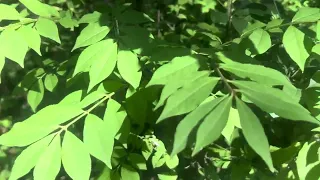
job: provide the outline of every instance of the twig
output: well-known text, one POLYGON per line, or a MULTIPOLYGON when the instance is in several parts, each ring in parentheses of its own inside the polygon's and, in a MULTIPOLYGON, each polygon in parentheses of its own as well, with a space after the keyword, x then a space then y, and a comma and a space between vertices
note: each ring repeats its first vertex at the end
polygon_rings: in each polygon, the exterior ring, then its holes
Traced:
POLYGON ((232 88, 228 82, 228 81, 225 77, 221 72, 219 68, 216 68, 217 73, 218 73, 221 78, 221 79, 227 87, 231 93, 233 97, 234 95, 235 97, 236 93, 233 88, 232 88))

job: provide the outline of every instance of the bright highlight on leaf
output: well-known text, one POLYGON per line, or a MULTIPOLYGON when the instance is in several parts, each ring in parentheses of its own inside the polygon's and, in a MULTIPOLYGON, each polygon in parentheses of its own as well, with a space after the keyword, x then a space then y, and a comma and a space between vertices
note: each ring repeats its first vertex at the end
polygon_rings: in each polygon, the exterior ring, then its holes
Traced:
POLYGON ((28 50, 28 45, 21 34, 14 30, 9 28, 5 30, 0 34, 0 54, 4 55, 7 58, 17 63, 23 68, 24 66, 24 61, 26 54, 28 50))
POLYGON ((75 44, 72 50, 73 51, 78 48, 90 45, 95 43, 101 40, 109 33, 110 29, 110 28, 106 26, 102 26, 98 23, 91 23, 81 31, 80 35, 78 36, 75 44))
POLYGON ((85 180, 89 179, 91 172, 91 159, 89 153, 86 148, 86 147, 81 140, 76 137, 75 135, 68 131, 66 131, 63 141, 62 146, 62 163, 65 170, 69 176, 73 179, 85 180))
POLYGON ((41 36, 48 38, 54 41, 55 41, 60 44, 61 43, 57 26, 52 20, 47 19, 43 18, 39 18, 37 22, 36 23, 35 27, 41 36))
POLYGON ((309 57, 309 53, 308 53, 304 44, 305 44, 306 39, 305 34, 295 27, 293 26, 289 26, 291 27, 288 27, 283 36, 283 44, 287 52, 292 59, 292 60, 296 62, 302 71, 304 71, 305 64, 308 57, 309 57))
POLYGON ((108 127, 103 120, 96 116, 91 114, 88 114, 85 121, 84 132, 83 131, 84 137, 84 143, 86 147, 93 156, 102 161, 111 169, 112 169, 111 162, 111 157, 113 150, 114 141, 114 137, 107 129, 113 127, 108 127))

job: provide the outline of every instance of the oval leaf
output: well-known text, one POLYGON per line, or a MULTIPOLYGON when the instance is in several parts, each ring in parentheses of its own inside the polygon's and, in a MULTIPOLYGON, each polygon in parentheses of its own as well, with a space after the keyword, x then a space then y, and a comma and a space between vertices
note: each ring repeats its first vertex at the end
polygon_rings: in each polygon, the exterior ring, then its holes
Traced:
POLYGON ((19 20, 21 17, 18 11, 13 7, 9 5, 4 4, 0 4, 0 21, 5 20, 19 20))
POLYGON ((88 91, 90 91, 94 86, 98 84, 109 76, 113 71, 116 65, 117 59, 117 43, 116 43, 111 39, 105 41, 107 47, 101 52, 100 53, 99 57, 101 57, 102 58, 95 59, 90 69, 89 73, 90 81, 88 91))
POLYGON ((72 179, 81 180, 88 180, 90 176, 91 170, 91 159, 89 153, 86 149, 86 147, 81 140, 80 140, 74 135, 70 132, 66 131, 62 145, 62 163, 64 168, 67 173, 72 179))
POLYGON ((16 180, 25 175, 36 165, 43 152, 44 152, 48 145, 51 141, 54 136, 54 134, 53 134, 46 137, 31 145, 21 152, 21 153, 16 159, 13 166, 9 180, 16 180))
POLYGON ((91 23, 81 31, 80 35, 78 36, 75 44, 72 50, 72 51, 78 48, 90 45, 95 43, 101 40, 109 33, 110 29, 109 27, 105 26, 101 26, 100 23, 91 23))
POLYGON ((292 60, 296 62, 302 71, 304 71, 305 63, 307 59, 309 56, 309 54, 306 49, 304 45, 305 38, 305 34, 295 27, 293 26, 289 26, 291 27, 288 27, 283 36, 283 44, 287 53, 288 53, 292 60))
POLYGON ((142 75, 142 73, 140 70, 141 66, 140 68, 139 60, 136 54, 135 54, 130 51, 123 51, 125 50, 118 52, 118 56, 117 67, 122 78, 127 82, 133 87, 136 89, 139 86, 142 75))
POLYGON ((223 100, 208 114, 200 125, 197 131, 195 147, 192 153, 193 156, 206 146, 218 139, 227 123, 228 118, 232 103, 232 96, 229 97, 223 100))
POLYGON ((26 54, 28 50, 28 45, 24 40, 24 39, 21 34, 14 30, 9 28, 8 28, 2 32, 0 36, 0 43, 1 41, 0 48, 0 53, 3 55, 7 58, 17 63, 22 67, 24 67, 24 59, 26 54))
POLYGON ((219 80, 218 78, 206 77, 201 77, 185 86, 173 94, 168 99, 164 109, 157 121, 157 123, 158 123, 167 118, 170 117, 187 113, 191 111, 197 107, 204 99, 208 97, 212 90, 215 86, 219 80))
POLYGON ((34 83, 29 90, 27 95, 27 99, 28 103, 34 112, 35 112, 37 108, 41 102, 44 96, 44 86, 42 80, 43 79, 40 79, 34 83))
POLYGON ((32 49, 36 52, 41 56, 40 45, 41 47, 41 39, 39 34, 37 30, 28 26, 23 26, 19 28, 18 31, 22 36, 30 48, 32 49))
POLYGON ((244 95, 251 101, 261 108, 261 109, 270 113, 275 113, 280 116, 286 118, 293 120, 310 122, 320 124, 315 118, 311 116, 309 112, 294 99, 286 93, 278 89, 273 88, 253 82, 245 81, 233 81, 232 83, 240 88, 240 92, 244 95))
POLYGON ((250 49, 252 53, 256 55, 257 54, 262 54, 268 50, 271 46, 271 39, 269 33, 262 29, 257 29, 248 37, 251 42, 253 46, 254 47, 250 49))
POLYGON ((61 166, 61 144, 60 135, 56 135, 56 136, 52 141, 51 143, 42 154, 34 169, 33 176, 35 180, 41 180, 46 179, 51 180, 55 180, 60 170, 61 166))
POLYGON ((250 146, 265 162, 271 171, 273 172, 274 170, 273 164, 269 148, 269 144, 263 128, 258 118, 257 117, 251 110, 247 105, 237 98, 236 101, 237 108, 239 113, 241 126, 242 127, 242 131, 246 140, 250 146))
POLYGON ((105 122, 95 115, 91 114, 88 114, 85 120, 84 131, 83 135, 84 137, 84 143, 89 151, 91 155, 92 155, 103 162, 111 169, 112 169, 111 162, 111 158, 113 150, 114 142, 114 136, 109 133, 108 129, 112 129, 114 127, 109 127, 104 123, 105 122))
POLYGON ((44 83, 47 90, 51 92, 53 92, 53 91, 57 85, 59 80, 58 79, 57 75, 53 74, 47 74, 45 78, 45 79, 44 83))
POLYGON ((169 63, 160 67, 160 68, 156 70, 147 86, 147 87, 153 85, 163 85, 167 83, 170 80, 174 78, 179 78, 178 76, 184 72, 186 72, 190 73, 194 72, 199 69, 200 65, 198 61, 198 60, 193 57, 189 56, 185 56, 181 57, 177 57, 175 58, 169 63), (183 72, 179 72, 179 71, 183 71, 183 72))
POLYGON ((59 35, 58 28, 54 21, 48 19, 42 18, 40 17, 36 23, 35 27, 41 36, 48 38, 55 41, 60 44, 61 43, 59 35))
POLYGON ((173 149, 171 153, 171 157, 177 154, 186 148, 188 139, 189 136, 192 131, 203 118, 218 104, 224 99, 222 98, 217 98, 202 104, 189 114, 183 119, 180 122, 177 127, 175 132, 174 139, 173 149))

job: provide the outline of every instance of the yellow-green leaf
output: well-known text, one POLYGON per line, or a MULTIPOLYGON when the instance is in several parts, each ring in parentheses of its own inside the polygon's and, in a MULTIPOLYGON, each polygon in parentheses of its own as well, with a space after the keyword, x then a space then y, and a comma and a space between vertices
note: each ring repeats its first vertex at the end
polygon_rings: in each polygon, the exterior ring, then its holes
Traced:
POLYGON ((119 71, 122 78, 129 83, 132 87, 136 88, 139 86, 142 75, 141 68, 137 55, 129 51, 121 50, 123 51, 119 51, 118 56, 117 67, 119 71))
POLYGON ((28 45, 20 33, 19 33, 13 29, 8 28, 1 33, 0 38, 0 54, 4 55, 7 58, 17 63, 22 67, 24 67, 24 59, 28 50, 28 45))
POLYGON ((22 17, 21 16, 17 10, 13 7, 9 5, 5 4, 0 4, 0 21, 5 20, 18 20, 22 17))
POLYGON ((110 29, 108 26, 101 26, 100 23, 91 23, 81 31, 80 35, 77 37, 76 42, 72 50, 72 51, 76 49, 81 47, 88 46, 97 42, 101 40, 109 33, 110 29))
POLYGON ((48 38, 55 41, 60 44, 61 43, 59 35, 58 28, 54 21, 45 18, 41 18, 41 16, 36 23, 35 27, 41 36, 48 38))
POLYGON ((285 32, 283 36, 283 44, 287 53, 288 53, 292 60, 295 61, 302 71, 304 71, 305 64, 308 57, 309 57, 309 53, 307 51, 305 45, 304 47, 305 39, 305 34, 294 26, 289 26, 285 32))
POLYGON ((90 178, 91 170, 91 159, 89 153, 86 148, 86 147, 80 139, 78 139, 75 135, 68 131, 66 131, 62 145, 62 163, 64 168, 66 172, 72 179, 79 180, 87 180, 90 178))
POLYGON ((61 166, 61 144, 60 135, 56 135, 56 136, 49 145, 39 159, 34 169, 33 175, 34 179, 35 180, 45 180, 43 179, 51 180, 55 180, 60 170, 61 166))

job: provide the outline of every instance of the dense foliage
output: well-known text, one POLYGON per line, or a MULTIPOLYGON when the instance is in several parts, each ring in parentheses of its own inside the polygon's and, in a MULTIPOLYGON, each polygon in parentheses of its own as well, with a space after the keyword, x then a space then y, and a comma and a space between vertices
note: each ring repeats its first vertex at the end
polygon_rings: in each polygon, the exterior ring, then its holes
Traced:
POLYGON ((39 180, 67 179, 82 180, 156 180, 196 180, 291 179, 311 180, 320 178, 320 97, 320 1, 313 0, 103 0, 0 0, 0 70, 1 74, 0 97, 0 180, 34 179, 39 180))

